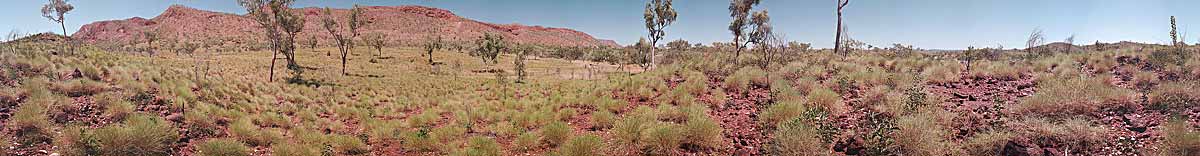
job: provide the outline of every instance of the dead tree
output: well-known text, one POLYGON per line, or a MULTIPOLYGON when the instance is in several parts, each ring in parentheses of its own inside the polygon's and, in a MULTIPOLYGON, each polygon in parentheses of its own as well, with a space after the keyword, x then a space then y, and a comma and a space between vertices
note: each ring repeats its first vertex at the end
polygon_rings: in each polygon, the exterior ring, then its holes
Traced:
POLYGON ((837 19, 837 24, 835 40, 834 53, 837 54, 841 54, 844 60, 847 54, 847 53, 842 52, 841 44, 842 38, 842 34, 843 28, 842 24, 843 22, 842 18, 844 7, 849 4, 849 0, 837 0, 837 13, 836 11, 837 19))

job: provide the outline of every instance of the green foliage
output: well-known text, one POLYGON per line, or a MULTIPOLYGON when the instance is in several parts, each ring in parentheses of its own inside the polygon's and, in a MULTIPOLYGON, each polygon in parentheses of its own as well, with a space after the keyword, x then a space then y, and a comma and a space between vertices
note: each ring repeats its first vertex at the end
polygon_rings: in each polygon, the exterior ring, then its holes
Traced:
POLYGON ((832 113, 837 114, 842 112, 847 111, 842 101, 841 95, 826 87, 816 87, 809 91, 809 95, 807 96, 808 102, 810 107, 820 108, 832 113))
POLYGON ((1200 84, 1193 82, 1172 82, 1160 85, 1148 94, 1147 97, 1150 104, 1147 108, 1153 110, 1175 113, 1181 113, 1187 109, 1195 106, 1200 105, 1200 93, 1195 90, 1200 87, 1200 84))
POLYGON ((474 56, 480 57, 482 61, 486 63, 489 59, 494 65, 497 61, 497 56, 503 51, 507 49, 506 43, 503 36, 498 34, 485 33, 482 37, 476 40, 475 43, 477 45, 477 49, 476 49, 470 53, 473 57, 474 56))
POLYGON ((743 67, 741 68, 725 79, 724 84, 727 88, 732 88, 737 91, 745 92, 749 91, 750 87, 753 85, 766 85, 769 83, 766 78, 768 74, 760 68, 752 67, 747 67, 743 67))
POLYGON ((683 140, 684 144, 694 145, 698 147, 711 148, 719 148, 727 145, 722 135, 723 128, 717 123, 702 113, 699 115, 691 115, 687 121, 683 126, 683 138, 687 138, 683 140))
POLYGON ((962 142, 962 146, 967 155, 976 156, 986 156, 1001 155, 1001 151, 1004 147, 1014 136, 1012 133, 998 130, 981 132, 962 142))
POLYGON ((475 136, 468 139, 469 140, 468 144, 467 149, 463 150, 455 155, 470 156, 499 156, 502 154, 500 150, 499 145, 494 139, 486 137, 479 136, 475 136))
POLYGON ((281 142, 271 146, 272 151, 272 155, 289 156, 322 156, 322 152, 318 150, 323 149, 321 148, 310 145, 288 142, 281 142))
POLYGON ((59 148, 58 152, 65 155, 99 155, 100 146, 95 136, 95 134, 82 127, 67 127, 54 139, 54 146, 60 147, 59 148))
POLYGON ((903 155, 949 155, 956 154, 953 147, 958 145, 951 141, 951 133, 949 130, 937 115, 944 114, 949 114, 950 112, 939 111, 942 109, 932 109, 937 111, 926 111, 905 116, 902 116, 896 119, 897 130, 893 137, 895 138, 902 154, 903 155))
POLYGON ((591 114, 591 119, 590 117, 593 127, 593 128, 602 129, 612 128, 616 119, 615 115, 613 113, 606 110, 597 110, 591 114))
POLYGON ((541 128, 541 134, 544 141, 549 145, 556 147, 569 140, 572 136, 572 131, 570 127, 563 122, 559 121, 555 121, 541 128))
POLYGON ((598 156, 602 155, 600 152, 603 147, 603 139, 598 136, 591 134, 587 134, 574 138, 565 144, 559 147, 559 148, 549 155, 560 156, 598 156))
POLYGON ((169 155, 171 151, 173 144, 180 136, 175 129, 170 123, 158 117, 143 115, 133 115, 121 125, 110 125, 95 131, 95 136, 98 141, 101 155, 169 155))
POLYGON ((513 142, 513 143, 516 147, 519 150, 526 151, 539 148, 541 146, 538 140, 540 136, 536 133, 531 133, 527 132, 519 135, 517 137, 513 142))
POLYGON ((255 146, 268 146, 282 138, 282 136, 279 132, 269 129, 265 129, 257 126, 252 123, 250 118, 245 118, 245 117, 234 121, 234 122, 229 125, 229 129, 230 135, 250 145, 255 146))
POLYGON ((1147 57, 1147 62, 1154 68, 1159 69, 1163 69, 1181 66, 1184 64, 1189 57, 1188 52, 1180 48, 1160 48, 1152 51, 1147 57))
POLYGON ((205 156, 250 156, 250 151, 246 145, 232 138, 217 138, 207 140, 196 147, 198 155, 205 156))
POLYGON ((833 155, 828 151, 826 143, 821 140, 818 130, 806 124, 801 119, 797 118, 781 124, 778 129, 774 132, 774 137, 771 144, 767 148, 768 152, 773 155, 833 155))
POLYGON ((658 124, 650 125, 645 131, 641 137, 641 141, 645 142, 646 147, 650 154, 659 155, 668 155, 679 148, 683 141, 684 137, 681 133, 680 126, 676 124, 668 123, 660 123, 658 124))
MULTIPOLYGON (((47 112, 46 108, 56 105, 65 99, 51 95, 45 88, 35 87, 26 87, 26 91, 29 95, 29 98, 25 104, 20 105, 9 119, 7 127, 13 131, 11 132, 16 138, 15 142, 24 145, 29 145, 37 143, 51 142, 52 125, 47 116, 47 112)), ((40 81, 35 81, 24 86, 30 86, 40 84, 45 85, 44 79, 40 81)))
POLYGON ((326 139, 329 146, 339 154, 346 155, 358 155, 367 154, 370 150, 368 145, 364 141, 359 138, 355 136, 347 135, 329 135, 326 139))
POLYGON ((1200 154, 1200 133, 1190 126, 1186 121, 1175 119, 1163 124, 1164 135, 1162 143, 1159 147, 1158 155, 1166 156, 1173 155, 1177 156, 1190 155, 1195 155, 1200 154))
POLYGON ((1130 90, 1119 88, 1109 84, 1098 78, 1085 78, 1071 78, 1054 80, 1043 84, 1039 84, 1038 92, 1033 95, 1023 99, 1021 104, 1013 106, 1014 112, 1022 113, 1027 115, 1051 117, 1067 117, 1077 115, 1083 115, 1094 112, 1106 107, 1116 107, 1120 104, 1127 103, 1132 100, 1134 93, 1130 90))

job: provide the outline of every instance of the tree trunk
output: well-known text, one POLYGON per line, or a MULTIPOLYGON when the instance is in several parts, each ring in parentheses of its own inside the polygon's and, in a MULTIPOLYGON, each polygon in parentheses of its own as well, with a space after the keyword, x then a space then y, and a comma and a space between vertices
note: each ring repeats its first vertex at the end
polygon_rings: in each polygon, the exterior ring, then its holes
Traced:
POLYGON ((347 75, 346 70, 346 65, 348 52, 347 51, 344 44, 340 44, 342 45, 339 48, 339 49, 342 53, 342 75, 347 75))
POLYGON ((654 69, 656 65, 655 62, 655 58, 654 58, 656 51, 656 44, 657 40, 652 40, 651 43, 650 47, 649 60, 648 64, 649 63, 648 67, 651 69, 654 69))
POLYGON ((840 8, 841 10, 840 6, 837 15, 837 24, 834 49, 834 53, 838 55, 843 55, 842 59, 844 60, 846 56, 845 54, 841 52, 841 44, 840 44, 842 40, 842 15, 840 8))
POLYGON ((269 73, 270 73, 269 76, 268 82, 273 82, 274 68, 275 66, 278 53, 279 52, 275 50, 271 50, 273 51, 273 54, 271 58, 271 63, 269 73))

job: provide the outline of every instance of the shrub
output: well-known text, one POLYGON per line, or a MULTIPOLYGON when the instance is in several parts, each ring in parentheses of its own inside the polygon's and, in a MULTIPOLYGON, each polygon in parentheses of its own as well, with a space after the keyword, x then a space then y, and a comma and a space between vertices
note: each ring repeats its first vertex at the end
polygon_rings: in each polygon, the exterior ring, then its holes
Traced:
POLYGON ((75 80, 65 81, 55 87, 57 91, 63 94, 68 96, 75 97, 87 95, 91 95, 105 91, 107 87, 107 84, 88 79, 73 79, 75 80))
POLYGON ((528 133, 523 133, 516 138, 513 142, 514 145, 520 150, 525 151, 539 148, 541 147, 538 141, 539 136, 535 133, 530 133, 526 132, 528 133))
POLYGON ((498 143, 494 139, 486 137, 478 136, 474 136, 469 139, 468 145, 466 150, 462 151, 457 155, 472 156, 500 156, 501 154, 498 143))
POLYGON ((1186 61, 1188 57, 1187 53, 1181 49, 1175 48, 1160 48, 1152 51, 1147 57, 1147 62, 1153 67, 1157 69, 1162 69, 1167 68, 1171 66, 1182 66, 1186 61))
POLYGON ((646 130, 641 139, 646 143, 649 152, 653 155, 669 155, 674 151, 679 148, 684 138, 680 133, 679 127, 677 124, 667 123, 658 123, 660 124, 653 125, 646 130))
POLYGON ((797 102, 778 102, 770 106, 764 111, 760 114, 759 119, 760 123, 765 126, 770 127, 774 127, 781 123, 781 122, 790 120, 798 117, 803 114, 806 109, 802 101, 797 102))
POLYGON ((598 110, 591 114, 591 118, 590 118, 594 129, 605 129, 613 127, 613 125, 616 119, 614 114, 606 110, 598 110))
POLYGON ((339 154, 346 155, 359 155, 368 153, 370 150, 368 146, 360 139, 354 136, 348 135, 331 135, 326 138, 329 146, 339 154))
POLYGON ((1131 102, 1134 95, 1132 91, 1114 86, 1106 83, 1102 80, 1095 78, 1072 78, 1051 81, 1047 83, 1039 85, 1038 92, 1033 95, 1023 99, 1021 104, 1014 106, 1013 110, 1018 113, 1035 116, 1058 117, 1065 117, 1077 115, 1086 115, 1097 113, 1100 109, 1108 107, 1118 107, 1122 105, 1113 106, 1109 104, 1122 104, 1131 102))
POLYGON ((1196 155, 1200 154, 1200 132, 1195 131, 1186 121, 1174 119, 1163 125, 1164 138, 1159 148, 1158 155, 1169 156, 1173 156, 1196 155))
POLYGON ((949 155, 954 154, 951 149, 958 149, 952 148, 955 144, 949 140, 951 133, 934 115, 941 114, 947 114, 950 112, 923 112, 906 116, 902 116, 896 119, 897 129, 893 136, 896 140, 902 154, 900 155, 949 155))
POLYGON ((82 127, 68 127, 63 130, 54 141, 54 146, 56 146, 60 149, 56 152, 66 155, 99 155, 99 146, 94 134, 87 131, 82 127))
POLYGON ((253 124, 249 117, 244 117, 235 121, 229 125, 229 129, 230 135, 236 138, 253 146, 268 146, 283 137, 277 132, 266 129, 261 128, 253 124))
POLYGON ((1148 107, 1149 109, 1175 113, 1181 113, 1187 109, 1196 106, 1200 103, 1200 93, 1195 90, 1200 87, 1197 83, 1191 82, 1173 82, 1161 85, 1148 94, 1147 97, 1150 105, 1148 107))
POLYGON ((133 115, 121 125, 112 125, 96 130, 95 135, 101 148, 100 155, 169 155, 171 151, 173 143, 178 139, 179 135, 170 123, 158 117, 143 115, 133 115))
POLYGON ((51 142, 52 125, 46 114, 46 108, 56 101, 56 100, 51 97, 45 97, 39 98, 35 97, 31 97, 28 102, 20 106, 9 120, 7 127, 13 130, 12 134, 16 136, 16 142, 22 145, 29 145, 38 143, 51 142))
POLYGON ((683 143, 700 147, 711 148, 718 148, 724 146, 726 146, 722 134, 722 127, 705 115, 701 114, 699 115, 691 115, 686 123, 683 127, 683 137, 686 138, 683 143))
POLYGON ((287 142, 281 142, 271 146, 272 151, 272 155, 287 156, 320 156, 323 154, 318 150, 323 148, 321 148, 309 145, 287 142))
POLYGON ((598 136, 591 134, 587 134, 582 136, 576 137, 571 140, 557 149, 554 153, 549 155, 562 156, 600 156, 600 149, 602 148, 603 140, 598 136))
POLYGON ((197 154, 203 156, 249 156, 250 151, 246 145, 240 142, 235 139, 229 138, 218 138, 216 139, 209 139, 197 146, 197 154))
POLYGON ((571 136, 571 129, 566 123, 559 121, 550 123, 541 129, 541 134, 545 142, 550 145, 555 147, 561 144, 566 142, 571 136))
POLYGON ((1075 118, 1059 121, 1053 121, 1042 118, 1026 118, 1016 122, 1010 122, 1008 127, 1014 130, 1013 132, 1018 136, 1035 140, 1045 140, 1054 141, 1048 143, 1058 144, 1067 148, 1076 149, 1080 151, 1093 150, 1099 150, 1087 148, 1097 148, 1102 147, 1109 136, 1109 129, 1103 126, 1095 125, 1087 120, 1075 118))
POLYGON ((629 147, 640 148, 641 137, 641 133, 647 128, 652 121, 648 118, 635 116, 628 116, 618 121, 610 131, 612 132, 616 143, 629 147))
POLYGON ((965 150, 967 155, 976 156, 988 156, 1001 155, 1001 151, 1013 136, 1015 135, 1009 132, 998 130, 981 132, 966 140, 962 144, 963 149, 965 150))
POLYGON ((773 140, 767 149, 770 155, 810 155, 814 156, 819 155, 832 155, 824 142, 820 138, 819 132, 815 129, 804 123, 804 120, 797 118, 781 124, 778 129, 775 130, 773 140))
POLYGON ((926 80, 931 83, 948 83, 957 82, 961 78, 960 74, 963 70, 961 65, 957 63, 943 62, 939 63, 936 63, 936 65, 926 68, 921 74, 922 76, 926 77, 926 80))
POLYGON ((741 68, 725 79, 724 84, 727 88, 730 88, 734 90, 744 92, 749 90, 751 85, 767 85, 768 83, 766 77, 767 73, 759 68, 754 67, 750 66, 746 66, 741 68))
POLYGON ((431 135, 427 129, 422 129, 417 131, 413 131, 404 135, 403 140, 404 145, 408 148, 417 151, 432 151, 437 150, 441 147, 441 142, 431 137, 431 135))
POLYGON ((105 108, 104 110, 104 114, 115 121, 119 121, 124 120, 127 116, 135 111, 134 105, 130 102, 119 97, 119 95, 108 93, 104 94, 101 94, 101 96, 97 96, 98 104, 105 108))
POLYGON ((843 104, 841 95, 826 87, 817 87, 812 89, 807 97, 808 101, 810 107, 815 107, 819 108, 824 109, 834 114, 839 114, 843 112, 847 111, 843 104))

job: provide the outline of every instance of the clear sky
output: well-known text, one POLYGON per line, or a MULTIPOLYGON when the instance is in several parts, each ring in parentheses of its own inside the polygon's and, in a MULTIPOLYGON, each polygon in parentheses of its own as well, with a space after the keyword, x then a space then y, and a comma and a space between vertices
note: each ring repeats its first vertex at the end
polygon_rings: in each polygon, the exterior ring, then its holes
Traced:
MULTIPOLYGON (((1180 31, 1189 37, 1186 41, 1190 43, 1200 42, 1196 35, 1200 30, 1188 31, 1200 27, 1200 1, 1194 0, 853 0, 845 11, 845 20, 852 37, 872 45, 887 46, 893 43, 911 44, 921 48, 936 49, 963 49, 968 46, 989 46, 1022 47, 1030 31, 1038 27, 1045 31, 1047 40, 1060 41, 1075 33, 1077 43, 1129 41, 1156 43, 1169 43, 1169 15, 1177 16, 1180 31)), ((629 44, 646 35, 641 15, 646 0, 337 0, 298 0, 296 7, 326 7, 346 8, 355 3, 367 5, 421 5, 448 9, 461 16, 492 23, 517 23, 577 29, 599 38, 615 40, 622 44, 629 44)), ((811 43, 816 47, 831 47, 835 29, 834 0, 766 0, 756 8, 769 10, 776 30, 783 33, 788 40, 811 43)), ((135 16, 149 18, 156 16, 172 4, 180 4, 200 9, 236 13, 244 13, 234 0, 69 0, 77 9, 67 15, 67 29, 71 34, 84 24, 96 21, 131 18, 135 16)), ((666 40, 685 39, 695 43, 728 42, 732 37, 726 28, 730 19, 727 10, 728 0, 675 0, 675 6, 679 14, 678 21, 667 28, 666 40)), ((59 26, 40 16, 40 8, 45 0, 9 0, 0 6, 0 31, 17 30, 23 32, 61 32, 59 26)))

